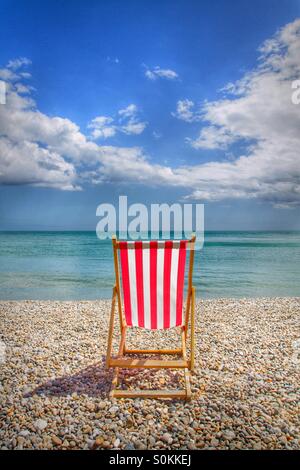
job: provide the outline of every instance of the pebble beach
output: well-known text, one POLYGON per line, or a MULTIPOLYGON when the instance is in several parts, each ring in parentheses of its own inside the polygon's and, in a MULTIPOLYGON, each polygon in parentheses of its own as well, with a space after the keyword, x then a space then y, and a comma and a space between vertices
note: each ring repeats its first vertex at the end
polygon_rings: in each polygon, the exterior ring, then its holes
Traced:
MULTIPOLYGON (((0 449, 270 449, 300 449, 300 298, 261 298, 257 299, 225 299, 197 301, 196 314, 196 367, 192 377, 192 400, 109 399, 112 371, 105 370, 105 357, 110 304, 108 300, 90 301, 0 301, 0 449)), ((177 388, 183 385, 182 371, 123 371, 120 375, 120 387, 137 389, 160 388, 177 388)), ((177 330, 153 332, 132 329, 128 337, 128 346, 137 348, 172 347, 180 340, 177 330)), ((119 340, 116 328, 115 350, 119 340)))

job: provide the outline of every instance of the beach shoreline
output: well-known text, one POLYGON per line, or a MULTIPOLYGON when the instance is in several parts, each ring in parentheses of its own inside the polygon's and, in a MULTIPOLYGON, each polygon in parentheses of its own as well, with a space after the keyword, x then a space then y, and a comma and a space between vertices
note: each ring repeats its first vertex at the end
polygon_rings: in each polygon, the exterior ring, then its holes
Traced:
MULTIPOLYGON (((300 297, 196 300, 196 369, 192 377, 192 402, 144 399, 111 400, 108 396, 112 373, 104 368, 110 301, 0 301, 0 405, 1 411, 0 448, 7 449, 216 449, 300 449, 300 428, 299 413, 300 393, 298 383, 300 366, 300 297)), ((121 375, 121 386, 128 388, 172 388, 182 381, 181 372, 128 371, 121 375)), ((174 345, 177 334, 175 330, 154 333, 133 329, 129 336, 128 343, 138 347, 174 345)), ((119 340, 116 328, 115 347, 119 340)))

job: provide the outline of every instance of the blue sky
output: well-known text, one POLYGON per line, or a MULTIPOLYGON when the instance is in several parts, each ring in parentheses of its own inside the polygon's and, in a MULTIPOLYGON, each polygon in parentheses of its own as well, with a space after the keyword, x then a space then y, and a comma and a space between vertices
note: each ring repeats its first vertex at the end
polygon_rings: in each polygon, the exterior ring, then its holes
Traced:
POLYGON ((3 19, 0 35, 1 49, 0 78, 7 83, 7 103, 0 106, 0 229, 94 229, 97 221, 95 215, 96 207, 103 202, 116 202, 118 194, 127 194, 130 202, 174 202, 185 200, 205 203, 206 229, 237 229, 300 229, 300 185, 299 140, 300 106, 290 103, 291 80, 299 77, 299 34, 300 2, 295 0, 233 1, 75 1, 12 1, 0 1, 0 14, 3 19))

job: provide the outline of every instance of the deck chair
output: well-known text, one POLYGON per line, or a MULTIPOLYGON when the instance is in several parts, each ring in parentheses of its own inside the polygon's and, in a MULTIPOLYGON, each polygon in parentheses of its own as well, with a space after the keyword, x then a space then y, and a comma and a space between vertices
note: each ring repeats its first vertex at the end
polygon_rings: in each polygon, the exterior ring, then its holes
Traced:
POLYGON ((120 241, 114 236, 112 240, 113 248, 116 283, 113 288, 106 361, 106 367, 114 369, 110 397, 130 398, 142 397, 160 398, 180 398, 188 400, 191 398, 190 373, 194 369, 195 289, 192 285, 192 275, 193 271, 195 235, 190 240, 170 241, 120 241), (119 368, 165 368, 180 369, 184 370, 185 389, 179 390, 123 390, 117 389, 119 368), (145 328, 154 330, 180 327, 181 347, 177 349, 127 349, 125 343, 126 330, 133 327, 145 328), (116 302, 118 307, 121 338, 117 356, 112 357, 112 345, 116 302), (183 306, 186 261, 188 248, 190 248, 185 313, 183 306), (180 358, 171 360, 136 358, 140 355, 176 355, 180 358), (187 351, 187 344, 188 330, 190 330, 190 353, 188 358, 187 351))

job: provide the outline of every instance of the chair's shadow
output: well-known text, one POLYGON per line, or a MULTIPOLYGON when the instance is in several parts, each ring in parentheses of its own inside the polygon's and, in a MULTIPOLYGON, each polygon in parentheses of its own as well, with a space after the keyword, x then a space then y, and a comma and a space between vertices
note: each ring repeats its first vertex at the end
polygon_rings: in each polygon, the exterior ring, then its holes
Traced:
POLYGON ((101 362, 96 363, 81 370, 77 373, 73 375, 67 375, 56 378, 45 383, 37 387, 33 390, 25 395, 23 397, 28 397, 36 395, 51 396, 55 396, 60 397, 75 394, 81 395, 85 394, 91 397, 104 397, 108 395, 111 387, 112 375, 112 371, 105 368, 105 357, 103 357, 101 362))
MULTIPOLYGON (((113 374, 113 369, 106 370, 105 359, 104 355, 101 361, 85 368, 77 373, 72 375, 67 375, 56 378, 40 385, 30 392, 24 395, 25 398, 31 397, 35 395, 39 395, 51 397, 61 397, 71 395, 75 393, 78 395, 86 395, 90 397, 100 397, 104 398, 108 397, 111 389, 113 374)), ((154 370, 144 370, 123 369, 120 373, 120 378, 123 383, 123 387, 135 385, 140 386, 144 389, 143 382, 156 382, 155 376, 156 374, 154 370)), ((165 370, 164 381, 164 385, 169 385, 178 386, 180 382, 178 374, 174 373, 169 370, 165 370)))

